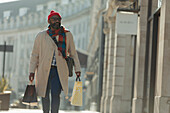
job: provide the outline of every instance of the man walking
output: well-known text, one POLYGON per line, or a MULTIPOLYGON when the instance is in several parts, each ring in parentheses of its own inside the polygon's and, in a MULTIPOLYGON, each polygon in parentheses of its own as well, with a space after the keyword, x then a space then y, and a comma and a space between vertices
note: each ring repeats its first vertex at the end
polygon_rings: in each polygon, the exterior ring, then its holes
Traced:
POLYGON ((81 72, 80 67, 80 65, 78 57, 73 40, 73 37, 71 33, 62 26, 61 25, 61 16, 58 12, 52 11, 51 11, 48 17, 48 21, 49 25, 48 29, 44 31, 38 33, 35 39, 30 61, 30 66, 29 73, 30 71, 29 79, 32 83, 33 80, 35 75, 35 83, 37 94, 37 95, 42 97, 43 113, 49 113, 50 107, 50 90, 51 92, 51 113, 58 113, 60 102, 60 94, 62 89, 67 97, 68 91, 68 80, 69 72, 67 64, 65 59, 68 55, 73 58, 74 62, 74 67, 77 77, 80 77, 81 72))

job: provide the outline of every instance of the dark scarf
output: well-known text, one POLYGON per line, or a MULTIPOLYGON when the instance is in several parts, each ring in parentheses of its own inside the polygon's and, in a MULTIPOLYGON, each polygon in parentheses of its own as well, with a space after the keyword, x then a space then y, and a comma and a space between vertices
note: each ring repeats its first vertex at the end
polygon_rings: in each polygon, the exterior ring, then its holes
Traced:
POLYGON ((52 31, 50 25, 49 25, 47 32, 49 35, 54 41, 57 45, 58 47, 58 49, 62 54, 64 58, 67 58, 66 49, 66 45, 67 41, 66 34, 65 33, 70 31, 66 30, 65 29, 62 25, 59 29, 60 30, 52 31), (56 37, 56 36, 59 35, 59 38, 57 42, 56 37))

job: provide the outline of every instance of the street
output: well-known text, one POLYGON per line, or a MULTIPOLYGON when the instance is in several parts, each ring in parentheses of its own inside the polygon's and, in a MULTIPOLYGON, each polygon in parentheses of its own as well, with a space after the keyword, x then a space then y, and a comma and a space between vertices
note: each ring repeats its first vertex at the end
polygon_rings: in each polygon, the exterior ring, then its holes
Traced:
MULTIPOLYGON (((8 111, 0 111, 0 113, 43 113, 43 111, 42 110, 38 110, 26 109, 11 109, 8 111)), ((98 113, 100 112, 86 111, 66 111, 60 110, 59 113, 98 113)))

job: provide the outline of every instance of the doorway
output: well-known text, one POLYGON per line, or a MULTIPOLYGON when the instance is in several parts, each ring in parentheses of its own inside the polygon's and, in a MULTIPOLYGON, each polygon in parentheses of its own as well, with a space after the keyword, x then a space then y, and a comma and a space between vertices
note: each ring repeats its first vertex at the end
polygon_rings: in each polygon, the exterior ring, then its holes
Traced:
POLYGON ((154 113, 154 102, 155 96, 156 76, 157 62, 157 58, 158 42, 157 44, 159 37, 159 32, 160 24, 159 26, 160 21, 159 23, 160 19, 160 9, 159 9, 154 13, 153 18, 152 22, 153 20, 152 36, 152 42, 151 57, 151 66, 150 75, 150 79, 149 83, 150 83, 149 87, 150 85, 149 90, 149 113, 154 113))

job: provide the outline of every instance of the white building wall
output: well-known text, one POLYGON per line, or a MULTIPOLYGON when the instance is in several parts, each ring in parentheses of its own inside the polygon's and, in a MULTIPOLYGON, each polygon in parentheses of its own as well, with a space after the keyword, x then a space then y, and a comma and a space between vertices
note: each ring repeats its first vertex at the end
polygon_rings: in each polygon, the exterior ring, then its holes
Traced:
MULTIPOLYGON (((69 4, 67 4, 57 8, 59 12, 63 13, 64 15, 61 16, 63 17, 62 24, 68 29, 69 29, 73 36, 75 45, 77 50, 78 49, 81 52, 86 52, 87 50, 88 42, 90 34, 89 35, 91 12, 91 5, 85 3, 87 3, 91 1, 92 0, 77 0, 77 2, 73 2, 69 4), (70 8, 65 8, 65 7, 69 7, 70 8)), ((82 68, 81 77, 83 83, 83 87, 85 82, 84 77, 86 70, 86 68, 82 68)), ((75 74, 74 77, 70 78, 69 79, 69 86, 72 87, 73 87, 75 80, 75 74)), ((85 92, 83 92, 83 96, 84 101, 83 106, 85 102, 85 92)), ((74 107, 73 106, 69 106, 68 109, 74 109, 74 107)), ((72 94, 72 92, 69 92, 68 96, 70 97, 72 94)), ((65 107, 65 104, 61 104, 61 108, 65 107)), ((84 106, 82 107, 80 107, 80 109, 84 109, 84 106)))
MULTIPOLYGON (((7 45, 13 45, 13 52, 7 53, 6 52, 5 69, 5 77, 7 77, 14 92, 19 96, 23 93, 29 81, 28 78, 29 74, 28 69, 29 71, 29 64, 31 51, 33 46, 33 41, 34 43, 35 35, 41 30, 39 29, 32 29, 24 31, 19 31, 9 32, 7 35, 5 32, 0 34, 0 45, 3 45, 5 40, 7 45)), ((3 62, 0 62, 0 73, 2 73, 3 63, 3 62)), ((3 61, 3 54, 1 51, 0 57, 1 61, 3 61)))
MULTIPOLYGON (((0 45, 2 45, 6 40, 7 44, 10 44, 14 46, 13 51, 13 53, 8 53, 7 52, 6 57, 5 76, 7 76, 12 87, 18 98, 25 90, 26 86, 29 82, 28 78, 29 74, 28 69, 29 71, 29 65, 30 57, 35 37, 37 33, 47 28, 48 24, 47 21, 47 17, 50 12, 50 8, 49 10, 47 6, 48 11, 44 7, 41 11, 28 13, 22 16, 17 15, 13 17, 9 20, 2 18, 0 18, 0 45), (37 18, 40 17, 42 18, 37 18)), ((62 16, 63 20, 62 19, 62 24, 72 32, 76 46, 76 49, 80 49, 86 51, 88 43, 89 38, 90 20, 90 16, 91 0, 75 0, 68 4, 59 5, 52 10, 54 10, 59 12, 62 16), (68 6, 69 8, 66 7, 68 6)), ((0 73, 2 73, 2 70, 3 62, 0 62, 0 73)), ((0 52, 0 60, 3 61, 3 54, 4 53, 0 52)), ((74 78, 70 78, 70 83, 74 83, 75 79, 74 78)), ((84 75, 85 71, 85 67, 82 70, 82 75, 84 75)), ((45 4, 48 6, 52 2, 49 2, 49 4, 45 4)), ((84 78, 83 76, 82 79, 84 78)))

